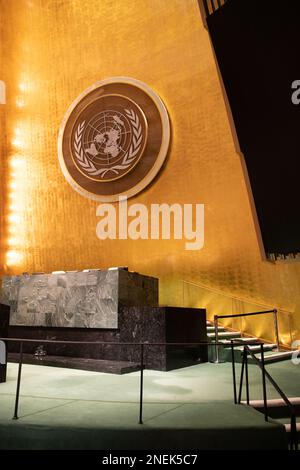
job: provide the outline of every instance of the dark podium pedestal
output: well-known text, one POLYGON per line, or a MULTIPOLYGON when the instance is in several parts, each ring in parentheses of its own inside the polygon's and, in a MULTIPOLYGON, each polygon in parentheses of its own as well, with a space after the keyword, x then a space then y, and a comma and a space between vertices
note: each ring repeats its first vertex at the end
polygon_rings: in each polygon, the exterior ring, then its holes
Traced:
MULTIPOLYGON (((119 312, 119 321, 121 333, 121 337, 120 342, 171 343, 198 343, 207 341, 206 320, 206 309, 171 307, 128 307, 122 306, 119 312)), ((193 365, 208 361, 207 345, 197 346, 198 345, 188 346, 180 345, 178 346, 145 346, 144 355, 145 367, 148 369, 160 370, 165 371, 193 365)), ((121 346, 120 359, 139 363, 140 359, 140 346, 121 346)))
MULTIPOLYGON (((8 331, 10 311, 10 307, 6 305, 2 304, 0 304, 0 337, 7 337, 8 335, 8 331)), ((7 350, 5 342, 1 342, 0 345, 0 383, 5 382, 6 382, 7 362, 7 350)))
MULTIPOLYGON (((63 328, 28 326, 9 326, 9 337, 35 339, 37 343, 24 343, 23 347, 24 357, 24 363, 42 364, 116 373, 124 373, 136 370, 140 365, 140 357, 141 349, 139 345, 128 346, 121 343, 198 343, 207 341, 206 330, 206 309, 170 307, 146 306, 128 306, 119 304, 118 315, 118 328, 113 329, 83 328, 63 328), (45 340, 107 342, 112 344, 101 345, 87 344, 46 343, 43 348, 47 351, 47 356, 40 360, 34 356, 35 350, 39 344, 38 339, 45 340)), ((208 360, 207 345, 179 346, 146 346, 144 348, 144 364, 147 369, 166 371, 201 363, 208 360)), ((9 342, 9 359, 14 362, 18 361, 19 343, 15 342, 9 342)))

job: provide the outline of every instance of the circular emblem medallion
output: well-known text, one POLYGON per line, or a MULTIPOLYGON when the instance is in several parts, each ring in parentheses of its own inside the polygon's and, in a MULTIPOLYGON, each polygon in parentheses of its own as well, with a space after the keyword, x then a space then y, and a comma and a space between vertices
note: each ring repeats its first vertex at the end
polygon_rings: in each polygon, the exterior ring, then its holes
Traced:
POLYGON ((98 82, 83 92, 73 103, 67 112, 59 131, 58 146, 59 161, 64 175, 73 188, 83 195, 92 199, 102 201, 116 201, 122 195, 130 197, 142 190, 151 182, 160 169, 166 157, 169 144, 170 134, 169 120, 165 106, 156 93, 145 84, 135 79, 120 77, 115 77, 98 82))

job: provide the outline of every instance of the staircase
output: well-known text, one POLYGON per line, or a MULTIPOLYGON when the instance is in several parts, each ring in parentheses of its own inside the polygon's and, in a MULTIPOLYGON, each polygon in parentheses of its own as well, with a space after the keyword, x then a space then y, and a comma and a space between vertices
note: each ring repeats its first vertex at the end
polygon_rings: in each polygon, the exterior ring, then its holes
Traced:
MULTIPOLYGON (((232 343, 243 343, 248 345, 251 350, 255 353, 257 358, 261 360, 261 340, 256 337, 243 337, 241 332, 235 331, 230 331, 222 326, 218 326, 218 342, 222 344, 219 348, 219 362, 229 362, 232 360, 231 345, 232 343)), ((264 359, 265 363, 272 363, 290 359, 294 351, 280 350, 278 352, 276 343, 263 343, 264 355, 264 359)), ((209 347, 209 362, 216 362, 216 349, 214 345, 215 341, 215 329, 213 324, 208 321, 207 324, 207 334, 208 340, 212 342, 212 347, 209 347)), ((240 363, 242 362, 244 348, 239 344, 234 347, 234 361, 240 363)), ((254 363, 252 357, 248 354, 248 364, 254 363)))
MULTIPOLYGON (((247 357, 247 363, 259 365, 260 368, 265 371, 264 375, 271 383, 282 398, 278 399, 268 399, 265 394, 265 400, 250 400, 248 395, 248 401, 239 401, 242 393, 244 362, 243 364, 240 379, 239 399, 237 401, 237 392, 235 383, 234 381, 235 395, 235 403, 252 406, 256 410, 266 415, 266 420, 272 419, 284 425, 291 450, 298 450, 298 443, 300 439, 300 397, 287 397, 261 363, 261 347, 263 347, 264 353, 264 363, 266 364, 286 360, 291 358, 294 351, 278 350, 276 343, 263 343, 258 337, 243 337, 241 332, 231 331, 222 326, 218 326, 218 344, 222 343, 218 348, 218 358, 216 352, 216 338, 214 325, 208 321, 207 324, 207 336, 212 345, 209 348, 209 360, 212 362, 221 362, 232 361, 232 345, 234 361, 243 363, 244 346, 240 343, 246 344, 249 349, 247 357), (293 417, 293 426, 292 423, 292 415, 293 417)), ((246 388, 249 379, 246 373, 246 388)))
MULTIPOLYGON (((268 399, 266 403, 267 403, 267 412, 269 417, 278 422, 284 424, 287 434, 289 443, 291 446, 293 439, 292 440, 291 426, 290 413, 289 408, 283 399, 268 399)), ((296 449, 300 440, 300 397, 288 397, 288 399, 293 406, 295 411, 297 421, 296 422, 296 441, 295 445, 296 449)), ((248 404, 261 413, 265 413, 264 402, 263 400, 250 400, 248 404)), ((241 404, 247 405, 247 401, 241 401, 241 404)))

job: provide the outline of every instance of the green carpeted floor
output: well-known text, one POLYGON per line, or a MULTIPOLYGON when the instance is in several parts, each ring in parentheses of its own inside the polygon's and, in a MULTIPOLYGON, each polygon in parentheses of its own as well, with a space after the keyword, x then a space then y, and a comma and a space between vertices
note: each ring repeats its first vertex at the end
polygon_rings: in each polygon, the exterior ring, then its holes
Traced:
MULTIPOLYGON (((185 449, 285 448, 286 444, 285 430, 279 424, 265 423, 263 415, 245 406, 233 404, 231 363, 217 365, 208 363, 170 372, 144 371, 144 425, 138 425, 139 409, 139 372, 134 372, 123 376, 67 369, 28 365, 23 366, 21 393, 19 408, 19 420, 12 421, 17 373, 17 364, 8 364, 8 381, 0 386, 0 448, 55 449, 185 449)), ((300 366, 295 366, 289 361, 267 365, 269 371, 288 396, 300 396, 300 366)), ((251 365, 249 369, 251 399, 262 398, 261 375, 257 366, 251 365)), ((268 386, 268 398, 278 397, 275 390, 268 386)))

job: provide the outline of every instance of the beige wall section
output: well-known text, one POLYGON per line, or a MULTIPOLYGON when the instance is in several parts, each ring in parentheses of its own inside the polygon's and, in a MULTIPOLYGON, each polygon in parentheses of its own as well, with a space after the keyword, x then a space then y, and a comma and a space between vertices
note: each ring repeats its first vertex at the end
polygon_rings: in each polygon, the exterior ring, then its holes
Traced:
MULTIPOLYGON (((5 26, 5 58, 7 69, 8 103, 5 108, 8 133, 7 159, 20 157, 22 162, 17 174, 6 172, 8 185, 14 177, 19 207, 18 217, 7 223, 10 213, 9 204, 5 206, 6 231, 2 234, 10 245, 6 248, 15 253, 18 264, 3 265, 2 272, 67 270, 128 264, 129 269, 160 277, 160 301, 164 304, 209 306, 209 314, 227 312, 233 301, 221 296, 212 298, 210 289, 257 303, 275 306, 293 312, 294 337, 300 336, 300 264, 269 264, 261 259, 240 159, 236 153, 208 34, 203 25, 196 0, 0 0, 5 26), (130 76, 145 82, 158 92, 168 107, 172 128, 172 142, 167 163, 153 185, 129 201, 147 204, 164 202, 205 203, 205 248, 198 252, 187 252, 182 241, 101 241, 96 238, 96 203, 80 196, 66 182, 59 168, 56 146, 59 125, 69 104, 86 88, 102 78, 121 75, 130 76)), ((267 337, 269 326, 260 321, 247 329, 267 337)), ((289 321, 283 321, 281 341, 289 342, 289 321)))

